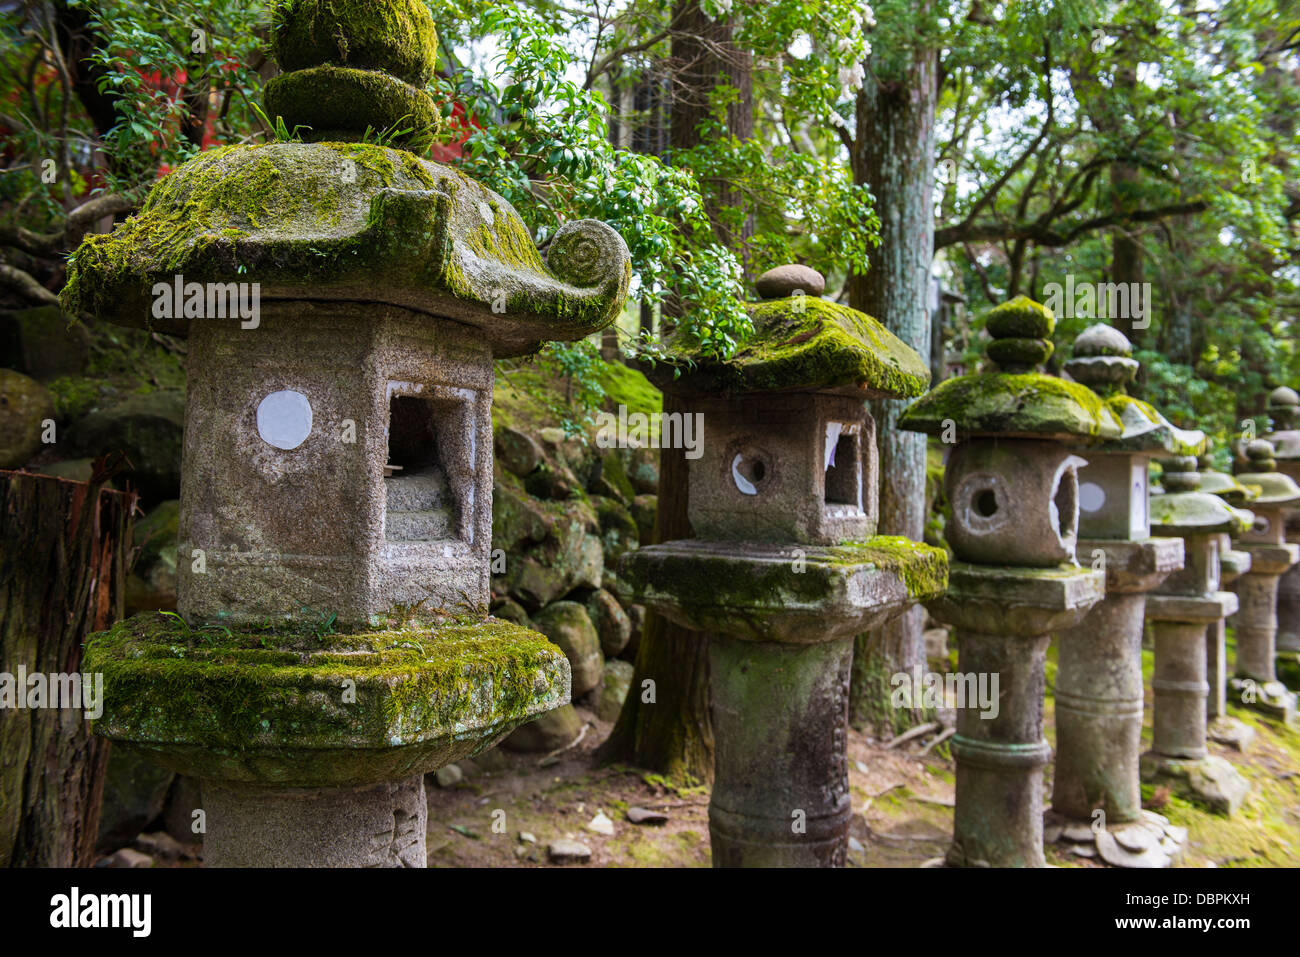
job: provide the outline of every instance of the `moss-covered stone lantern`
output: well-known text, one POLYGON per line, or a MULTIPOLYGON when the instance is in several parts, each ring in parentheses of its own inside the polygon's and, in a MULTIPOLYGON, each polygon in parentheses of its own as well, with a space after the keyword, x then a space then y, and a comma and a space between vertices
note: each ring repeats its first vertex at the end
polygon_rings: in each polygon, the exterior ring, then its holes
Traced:
POLYGON ((1222 590, 1221 569, 1222 535, 1237 533, 1251 525, 1252 513, 1232 507, 1219 497, 1199 490, 1200 477, 1194 456, 1180 456, 1163 461, 1162 493, 1151 497, 1152 532, 1183 537, 1185 545, 1185 567, 1171 576, 1148 598, 1146 613, 1154 638, 1152 749, 1142 756, 1141 771, 1144 780, 1162 781, 1225 814, 1234 812, 1248 791, 1248 785, 1231 764, 1207 751, 1207 630, 1237 610, 1237 595, 1222 590))
POLYGON ((1259 487, 1260 493, 1250 502, 1255 522, 1237 538, 1238 547, 1251 554, 1251 567, 1236 583, 1240 604, 1234 623, 1236 638, 1235 677, 1230 685, 1243 703, 1290 723, 1296 716, 1296 695, 1277 680, 1276 667, 1279 580, 1300 558, 1300 546, 1286 540, 1286 519, 1300 504, 1300 487, 1291 477, 1277 470, 1273 445, 1265 439, 1255 439, 1246 446, 1251 471, 1236 476, 1243 485, 1259 487))
POLYGON ((875 536, 878 481, 874 426, 865 398, 917 396, 924 390, 929 372, 922 358, 868 315, 766 283, 759 287, 774 298, 748 306, 754 336, 731 360, 717 361, 685 342, 650 374, 703 422, 702 454, 689 462, 689 515, 696 538, 643 547, 623 557, 622 573, 638 600, 709 641, 715 776, 710 805, 710 831, 714 866, 835 866, 844 863, 851 812, 846 747, 849 678, 854 636, 941 592, 947 583, 944 551, 900 538, 875 536))
POLYGON ((944 532, 956 556, 946 594, 927 603, 932 615, 956 628, 961 673, 1000 675, 1001 706, 992 717, 975 708, 959 709, 953 747, 957 768, 954 840, 947 856, 949 865, 1044 866, 1041 770, 1052 753, 1043 735, 1045 656, 1051 634, 1077 624, 1104 596, 1105 573, 1076 565, 1079 506, 1078 469, 1087 463, 1072 451, 1080 445, 1121 438, 1122 425, 1097 395, 1083 385, 1042 374, 1036 367, 1051 354, 1052 310, 1023 296, 990 310, 985 328, 993 338, 986 351, 997 370, 947 380, 908 408, 899 425, 956 442, 945 468, 945 486, 952 513, 944 532))
POLYGON ((1118 329, 1098 324, 1078 335, 1065 372, 1099 394, 1124 428, 1121 436, 1087 449, 1087 464, 1079 471, 1079 554, 1084 563, 1105 565, 1106 596, 1081 623, 1059 633, 1055 704, 1057 737, 1052 804, 1045 826, 1045 838, 1058 837, 1081 854, 1080 844, 1115 866, 1167 866, 1179 856, 1185 831, 1169 827, 1141 810, 1140 764, 1144 693, 1141 651, 1147 593, 1183 565, 1183 541, 1179 537, 1150 537, 1148 463, 1157 454, 1197 454, 1206 448, 1204 433, 1179 430, 1148 404, 1126 394, 1126 385, 1139 370, 1128 339, 1118 329))
MULTIPOLYGON (((1228 714, 1226 703, 1229 669, 1226 648, 1226 620, 1218 617, 1207 626, 1207 681, 1210 687, 1207 702, 1207 734, 1210 740, 1229 745, 1240 751, 1245 751, 1255 736, 1255 728, 1228 714)), ((1238 508, 1247 507, 1261 491, 1259 487, 1243 485, 1233 476, 1214 470, 1208 452, 1198 457, 1199 491, 1216 495, 1232 506, 1238 508)), ((1226 590, 1251 567, 1251 553, 1233 547, 1231 536, 1222 532, 1219 542, 1220 574, 1221 587, 1226 590)))
MULTIPOLYGON (((1272 431, 1261 436, 1275 448, 1276 470, 1300 484, 1300 404, 1300 395, 1290 388, 1284 386, 1273 390, 1269 397, 1267 411, 1272 423, 1272 431)), ((1294 665, 1300 665, 1300 564, 1296 564, 1283 575, 1278 583, 1276 651, 1279 657, 1287 659, 1294 665)), ((1286 541, 1295 544, 1300 543, 1300 510, 1292 510, 1286 517, 1286 541)))
POLYGON ((489 746, 521 723, 568 701, 571 675, 563 654, 539 634, 486 616, 490 552, 493 358, 533 351, 546 339, 578 339, 611 323, 626 297, 630 264, 624 242, 604 224, 579 221, 558 230, 544 262, 512 205, 454 170, 372 141, 377 133, 418 148, 434 133, 437 111, 423 87, 431 75, 436 41, 429 12, 419 0, 301 0, 276 4, 272 47, 285 73, 267 86, 267 112, 312 140, 207 150, 155 185, 141 212, 109 234, 91 237, 76 251, 63 301, 68 311, 189 336, 188 391, 181 499, 179 617, 138 616, 89 641, 84 666, 105 674, 106 703, 98 731, 202 782, 209 865, 424 865, 424 773, 489 746))

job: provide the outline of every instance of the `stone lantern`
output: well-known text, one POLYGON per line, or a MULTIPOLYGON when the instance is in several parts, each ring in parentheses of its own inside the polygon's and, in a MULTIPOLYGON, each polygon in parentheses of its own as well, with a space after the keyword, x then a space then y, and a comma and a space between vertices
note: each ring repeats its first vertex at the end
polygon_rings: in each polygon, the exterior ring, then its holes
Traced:
POLYGON ((1106 596, 1081 623, 1059 634, 1055 703, 1057 735, 1052 804, 1045 826, 1045 839, 1060 837, 1079 854, 1096 853, 1113 866, 1168 866, 1181 852, 1178 839, 1186 834, 1141 811, 1140 764, 1144 696, 1141 649, 1147 593, 1183 565, 1183 540, 1177 537, 1151 538, 1148 499, 1148 462, 1157 454, 1195 454, 1205 450, 1205 435, 1175 428, 1149 405, 1126 394, 1126 385, 1139 369, 1128 340, 1118 329, 1096 324, 1075 338, 1074 356, 1064 368, 1076 380, 1094 389, 1123 425, 1123 435, 1087 450, 1088 464, 1079 471, 1079 553, 1084 564, 1105 565, 1106 596))
POLYGON ((1072 452, 1078 445, 1121 439, 1123 426, 1097 395, 1084 386, 1040 373, 1035 368, 1052 353, 1053 312, 1023 296, 992 309, 987 318, 988 357, 1001 370, 949 379, 912 405, 899 425, 956 442, 945 469, 945 486, 952 513, 944 532, 955 554, 946 594, 927 603, 932 615, 956 628, 961 673, 999 674, 1003 697, 996 715, 959 708, 953 750, 957 764, 954 840, 946 858, 950 865, 1044 866, 1042 771, 1052 752, 1043 736, 1046 650, 1052 634, 1077 625, 1104 596, 1105 572, 1080 568, 1076 561, 1080 491, 1078 470, 1088 463, 1072 452))
POLYGON ((872 318, 799 291, 820 288, 821 276, 803 267, 785 267, 759 284, 766 301, 746 306, 755 328, 751 339, 730 361, 715 360, 687 343, 650 374, 703 424, 701 455, 689 461, 688 515, 696 538, 644 547, 623 557, 620 573, 640 601, 709 642, 715 775, 710 805, 710 833, 714 866, 838 866, 844 862, 851 814, 846 751, 848 692, 854 636, 943 591, 947 577, 944 551, 902 538, 875 536, 879 486, 875 426, 864 399, 918 396, 929 378, 924 360, 872 318))
MULTIPOLYGON (((1270 393, 1267 411, 1274 429, 1262 437, 1275 447, 1276 470, 1300 484, 1300 407, 1300 398, 1295 391, 1287 387, 1279 387, 1270 393)), ((1300 563, 1283 574, 1278 584, 1276 652, 1300 665, 1300 563)), ((1286 540, 1291 543, 1300 543, 1300 512, 1291 512, 1286 518, 1286 540)))
MULTIPOLYGON (((1226 704, 1228 669, 1226 649, 1226 621, 1219 617, 1207 627, 1207 680, 1210 688, 1207 702, 1208 738, 1244 751, 1255 737, 1254 728, 1228 714, 1226 704)), ((1202 454, 1198 459, 1199 491, 1216 495, 1233 507, 1247 506, 1260 492, 1259 486, 1243 486, 1235 477, 1212 469, 1209 454, 1202 454)), ((1250 552, 1233 548, 1230 534, 1222 533, 1219 540, 1220 586, 1226 590, 1252 566, 1250 552)))
POLYGON ((1185 567, 1169 577, 1147 601, 1146 615, 1154 636, 1153 729, 1151 750, 1142 756, 1142 778, 1149 780, 1163 780, 1223 813, 1233 813, 1249 789, 1247 783, 1228 762, 1207 752, 1207 630, 1237 610, 1237 595, 1221 590, 1221 537, 1249 527, 1252 514, 1232 507, 1217 496, 1199 491, 1200 478, 1194 457, 1185 456, 1164 461, 1163 492, 1151 498, 1152 531, 1184 538, 1185 567))
POLYGON ((1251 554, 1251 567, 1236 583, 1241 606, 1235 621, 1236 645, 1236 676, 1232 683, 1233 690, 1245 704, 1290 723, 1296 716, 1296 696, 1277 680, 1275 666, 1278 620, 1277 607, 1279 580, 1300 558, 1300 546, 1286 541, 1287 516, 1300 504, 1300 488, 1291 477, 1277 470, 1273 446, 1263 438, 1248 443, 1247 450, 1251 471, 1236 476, 1243 485, 1259 487, 1260 493, 1250 502, 1255 522, 1238 537, 1238 546, 1251 554))
POLYGON ((424 774, 492 745, 520 723, 569 701, 570 671, 562 652, 537 633, 487 617, 492 489, 491 402, 494 358, 532 352, 546 339, 577 340, 611 323, 625 299, 630 263, 623 241, 604 224, 579 221, 558 230, 544 262, 511 204, 457 172, 398 147, 429 142, 438 112, 423 88, 432 75, 436 40, 427 7, 415 0, 338 5, 306 0, 277 4, 273 49, 285 72, 267 87, 267 111, 313 140, 207 150, 156 184, 141 214, 78 248, 64 296, 67 310, 190 336, 181 501, 178 618, 140 615, 89 641, 85 667, 104 673, 106 701, 98 731, 202 783, 206 861, 213 865, 425 865, 424 774), (369 132, 408 128, 395 147, 366 142, 369 132))

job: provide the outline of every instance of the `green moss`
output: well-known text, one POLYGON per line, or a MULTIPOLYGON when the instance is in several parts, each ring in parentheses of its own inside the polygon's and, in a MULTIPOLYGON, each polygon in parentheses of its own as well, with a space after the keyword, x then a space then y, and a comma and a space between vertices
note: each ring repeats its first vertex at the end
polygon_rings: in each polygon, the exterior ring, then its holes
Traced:
POLYGON ((920 355, 871 316, 826 300, 803 296, 746 305, 754 330, 752 338, 729 360, 722 362, 707 358, 688 343, 673 343, 678 354, 654 373, 655 380, 662 388, 681 387, 703 392, 743 392, 859 388, 881 396, 912 397, 922 393, 929 381, 929 368, 920 355), (674 379, 673 370, 682 369, 682 375, 674 379))
POLYGON ((942 435, 952 422, 958 436, 987 435, 1034 437, 1049 436, 1075 436, 1106 439, 1118 438, 1123 430, 1121 424, 1099 396, 1081 384, 1038 373, 1017 374, 985 373, 954 378, 945 381, 910 406, 899 421, 900 428, 936 435, 942 435))
POLYGON ((420 152, 429 146, 441 123, 437 106, 425 91, 387 74, 365 70, 319 65, 311 69, 282 74, 268 82, 264 95, 267 114, 272 117, 281 117, 289 128, 304 127, 299 132, 305 141, 359 139, 368 132, 393 136, 392 143, 420 152))
POLYGON ((272 53, 283 71, 301 70, 326 64, 387 72, 421 88, 432 78, 437 58, 437 38, 433 21, 427 6, 418 0, 281 0, 275 7, 271 39, 272 53))
POLYGON ((1030 339, 1045 339, 1051 335, 1055 326, 1055 318, 1051 308, 1022 295, 995 307, 987 313, 985 327, 989 334, 997 339, 1017 338, 1030 339))
POLYGON ((988 343, 986 350, 987 357, 1006 370, 1030 370, 1044 362, 1053 354, 1054 346, 1050 340, 1031 338, 1002 338, 988 343))
POLYGON ((1219 531, 1237 534, 1249 528, 1251 524, 1249 513, 1234 508, 1218 496, 1203 492, 1183 492, 1154 495, 1149 499, 1150 522, 1153 534, 1193 534, 1219 531))
POLYGON ((597 378, 609 402, 615 406, 622 405, 628 409, 629 414, 637 412, 648 414, 663 411, 663 396, 641 372, 619 362, 605 362, 600 368, 597 378))
POLYGON ((291 754, 393 748, 468 734, 472 728, 507 728, 556 705, 557 682, 564 671, 561 653, 540 634, 499 620, 397 631, 389 630, 325 636, 257 630, 192 630, 169 615, 141 614, 87 640, 83 668, 105 675, 105 709, 97 729, 113 738, 157 748, 175 746, 225 753, 286 751, 291 754), (355 702, 344 700, 348 682, 355 687, 355 702))
POLYGON ((920 602, 940 594, 946 590, 948 582, 948 557, 943 550, 900 536, 886 536, 880 535, 861 542, 844 543, 829 550, 830 560, 839 565, 867 565, 897 573, 903 582, 910 598, 920 602))

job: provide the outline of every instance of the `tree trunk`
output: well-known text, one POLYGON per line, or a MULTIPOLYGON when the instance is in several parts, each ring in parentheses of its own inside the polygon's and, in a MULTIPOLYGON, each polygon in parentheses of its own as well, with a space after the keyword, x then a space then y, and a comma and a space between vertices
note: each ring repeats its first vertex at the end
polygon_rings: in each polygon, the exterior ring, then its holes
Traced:
MULTIPOLYGON (((855 182, 871 186, 881 224, 881 245, 871 253, 868 273, 850 278, 850 305, 874 316, 923 356, 930 352, 929 284, 934 232, 932 201, 937 73, 937 54, 923 49, 897 78, 872 80, 872 70, 857 100, 857 129, 852 159, 855 182)), ((886 625, 857 639, 849 709, 854 725, 887 737, 916 721, 917 715, 889 708, 889 677, 924 662, 924 609, 918 606, 886 625)), ((877 425, 881 482, 879 532, 922 540, 925 517, 926 436, 898 430, 897 421, 906 403, 895 400, 874 400, 868 404, 877 425)))
MULTIPOLYGON (((612 732, 600 751, 603 760, 624 761, 659 772, 675 782, 704 783, 712 778, 713 738, 709 710, 709 676, 707 640, 703 634, 677 626, 652 611, 646 615, 629 693, 612 732)), ((662 542, 694 537, 687 514, 687 462, 684 449, 662 449, 660 453, 660 493, 653 541, 662 542), (683 494, 665 495, 665 489, 681 489, 683 494)), ((687 411, 680 401, 665 393, 664 412, 687 411)))
MULTIPOLYGON (((713 778, 713 736, 709 712, 707 640, 703 634, 682 628, 651 612, 646 617, 631 687, 615 727, 600 752, 604 760, 629 762, 681 782, 707 782, 713 778), (645 681, 653 681, 654 703, 643 700, 649 695, 645 681)), ((672 102, 669 133, 671 149, 684 150, 699 145, 698 124, 707 117, 710 93, 728 85, 740 93, 727 108, 728 131, 742 140, 753 136, 752 72, 750 54, 732 44, 733 26, 724 20, 715 22, 705 17, 696 0, 677 0, 673 13, 676 29, 672 41, 672 102)), ((660 450, 660 480, 654 542, 663 542, 694 537, 687 516, 688 472, 683 450, 660 450)), ((720 220, 721 211, 743 203, 743 197, 726 183, 705 183, 709 203, 708 210, 720 243, 739 249, 753 228, 749 217, 737 232, 720 220)), ((665 394, 664 412, 687 411, 675 399, 665 394)), ((674 307, 671 301, 665 304, 665 316, 674 307)))
MULTIPOLYGON (((88 633, 108 627, 123 614, 126 579, 126 561, 135 495, 103 489, 103 480, 90 484, 22 473, 0 471, 0 669, 14 676, 21 665, 29 674, 76 674, 80 667, 83 640, 88 633)), ((87 867, 94 858, 108 742, 92 735, 81 708, 30 709, 0 709, 0 866, 87 867)), ((16 688, 24 703, 26 688, 16 688)))

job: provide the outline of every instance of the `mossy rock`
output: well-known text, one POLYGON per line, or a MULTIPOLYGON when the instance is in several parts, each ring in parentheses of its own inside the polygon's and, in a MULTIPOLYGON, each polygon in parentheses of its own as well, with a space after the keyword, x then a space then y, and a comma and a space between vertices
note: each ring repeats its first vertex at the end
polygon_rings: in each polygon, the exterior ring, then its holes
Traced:
POLYGON ((674 355, 650 371, 650 378, 664 391, 712 393, 843 390, 871 396, 912 397, 922 394, 929 382, 931 372, 922 357, 875 319, 851 308, 807 295, 746 305, 754 330, 752 337, 726 362, 706 357, 687 341, 673 341, 674 355))
POLYGON ((572 670, 572 693, 574 698, 581 697, 600 685, 604 660, 598 635, 583 605, 570 601, 558 601, 549 605, 533 617, 534 626, 545 635, 566 654, 572 670))
POLYGON ((434 770, 490 746, 522 722, 569 699, 569 667, 562 653, 540 634, 496 619, 437 627, 322 636, 270 631, 192 630, 172 617, 143 613, 87 640, 83 668, 104 674, 105 708, 94 730, 176 771, 203 779, 291 787, 339 787, 395 780, 434 770))
POLYGON ((576 273, 547 267, 517 213, 506 200, 449 167, 421 160, 409 152, 365 143, 288 143, 223 147, 203 152, 154 185, 140 213, 107 234, 90 235, 73 254, 62 301, 69 314, 90 313, 104 319, 184 336, 192 319, 154 317, 154 284, 174 284, 177 274, 198 283, 258 282, 262 300, 356 300, 401 306, 434 317, 433 322, 459 321, 476 328, 501 356, 532 353, 541 341, 579 339, 609 325, 622 308, 631 274, 626 244, 609 227, 589 220, 564 224, 548 248, 549 261, 571 263, 576 256, 555 251, 580 250, 585 264, 576 273))
POLYGON ((425 86, 433 76, 437 57, 437 38, 433 19, 426 4, 420 0, 283 0, 275 5, 270 50, 283 71, 299 71, 326 64, 387 72, 419 87, 425 86))
POLYGON ((34 379, 12 370, 0 369, 0 469, 16 469, 27 463, 43 446, 42 438, 46 421, 54 421, 54 402, 48 390, 34 379))
POLYGON ((984 373, 953 378, 943 382, 909 407, 899 421, 900 428, 935 435, 945 434, 951 421, 958 436, 997 436, 1002 437, 1116 439, 1123 433, 1122 424, 1099 396, 1081 384, 1042 374, 984 373))

